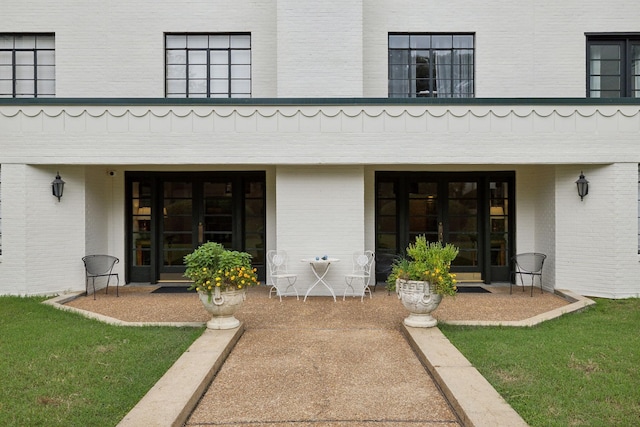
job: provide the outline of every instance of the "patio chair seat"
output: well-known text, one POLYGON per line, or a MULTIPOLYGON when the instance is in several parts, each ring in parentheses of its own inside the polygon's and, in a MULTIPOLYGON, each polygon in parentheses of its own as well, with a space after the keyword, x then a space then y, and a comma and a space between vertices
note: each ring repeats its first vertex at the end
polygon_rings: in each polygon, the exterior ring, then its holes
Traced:
POLYGON ((289 272, 287 267, 288 259, 286 251, 280 250, 271 250, 267 252, 268 275, 269 281, 268 285, 271 286, 269 293, 269 298, 271 298, 271 294, 275 292, 275 293, 282 302, 282 296, 295 295, 298 300, 300 298, 295 284, 297 280, 297 275, 289 272))
POLYGON ((95 279, 101 277, 107 277, 106 292, 104 293, 108 294, 108 289, 111 277, 115 276, 117 280, 116 289, 117 297, 119 297, 119 278, 118 273, 114 273, 113 270, 115 264, 119 263, 119 258, 109 255, 95 254, 97 255, 88 255, 82 258, 85 268, 85 285, 86 295, 88 295, 88 290, 89 278, 92 282, 94 300, 96 299, 95 292, 95 279))
POLYGON ((345 298, 349 289, 351 289, 353 296, 359 295, 362 302, 367 292, 369 293, 370 298, 372 297, 370 288, 371 272, 374 259, 374 253, 371 251, 366 251, 362 252, 355 252, 353 255, 353 271, 345 276, 345 280, 347 284, 343 296, 343 301, 345 298))
MULTIPOLYGON (((523 275, 527 275, 531 277, 531 296, 533 296, 534 281, 536 277, 538 277, 540 286, 541 293, 543 293, 542 280, 542 273, 544 262, 547 256, 545 254, 532 252, 530 253, 523 253, 515 255, 513 259, 515 266, 515 274, 520 276, 523 292, 525 287, 523 279, 523 275)), ((512 292, 512 288, 513 282, 510 285, 510 295, 512 292)))

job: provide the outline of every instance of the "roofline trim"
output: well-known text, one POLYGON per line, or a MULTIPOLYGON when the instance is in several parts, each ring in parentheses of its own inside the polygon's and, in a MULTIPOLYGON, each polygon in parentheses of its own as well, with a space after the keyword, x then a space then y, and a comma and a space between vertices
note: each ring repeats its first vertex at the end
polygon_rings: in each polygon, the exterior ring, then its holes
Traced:
POLYGON ((595 106, 640 105, 640 98, 227 98, 223 99, 201 98, 0 98, 0 106, 58 106, 62 105, 73 106, 167 106, 366 106, 370 105, 387 106, 464 106, 509 105, 534 105, 553 106, 564 105, 595 106))

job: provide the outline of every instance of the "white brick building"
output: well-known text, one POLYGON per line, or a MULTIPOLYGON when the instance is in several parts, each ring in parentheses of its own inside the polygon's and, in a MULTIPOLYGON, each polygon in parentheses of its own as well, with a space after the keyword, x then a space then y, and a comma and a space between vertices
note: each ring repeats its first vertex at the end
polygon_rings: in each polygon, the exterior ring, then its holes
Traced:
POLYGON ((262 269, 266 249, 287 249, 302 285, 313 282, 309 266, 296 260, 326 254, 342 259, 329 274, 339 293, 354 250, 370 249, 379 254, 399 253, 417 233, 461 246, 457 269, 465 278, 493 283, 510 281, 514 253, 545 252, 544 287, 567 289, 586 295, 619 298, 639 295, 638 167, 640 157, 640 28, 635 5, 624 1, 517 2, 508 3, 461 1, 428 4, 411 0, 352 0, 313 2, 307 0, 186 2, 165 1, 107 2, 89 6, 63 0, 59 2, 6 0, 3 4, 0 44, 0 294, 47 294, 84 289, 83 255, 105 252, 119 257, 118 272, 128 282, 170 282, 180 277, 182 256, 203 240, 215 240, 252 253, 262 269), (52 197, 50 184, 58 171, 66 184, 62 200, 52 197), (590 182, 589 193, 581 202, 574 184, 582 171, 590 182))

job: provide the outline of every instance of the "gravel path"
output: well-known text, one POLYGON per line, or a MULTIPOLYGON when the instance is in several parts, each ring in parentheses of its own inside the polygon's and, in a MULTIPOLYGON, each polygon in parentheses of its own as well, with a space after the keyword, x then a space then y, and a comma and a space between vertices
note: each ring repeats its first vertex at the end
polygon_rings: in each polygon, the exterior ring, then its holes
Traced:
MULTIPOLYGON (((394 294, 379 289, 363 302, 358 298, 339 299, 335 304, 330 297, 313 297, 304 302, 291 297, 283 299, 269 298, 266 286, 249 290, 247 299, 236 317, 245 323, 245 331, 187 421, 186 427, 208 426, 285 427, 350 426, 403 427, 415 426, 460 427, 458 418, 407 342, 399 327, 407 312, 394 294)), ((150 293, 156 286, 127 286, 120 289, 120 297, 102 292, 93 297, 81 297, 71 301, 68 305, 130 322, 204 322, 210 319, 195 293, 171 294, 150 293)), ((455 297, 445 297, 433 315, 440 320, 522 320, 568 304, 565 300, 548 293, 531 295, 518 289, 510 296, 508 287, 491 287, 491 294, 461 293, 455 297)))

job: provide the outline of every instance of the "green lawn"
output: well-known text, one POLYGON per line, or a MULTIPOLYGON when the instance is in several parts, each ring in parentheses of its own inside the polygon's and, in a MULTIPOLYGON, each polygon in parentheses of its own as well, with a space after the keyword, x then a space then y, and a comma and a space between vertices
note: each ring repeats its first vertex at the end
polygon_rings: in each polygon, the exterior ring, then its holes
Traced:
POLYGON ((610 300, 596 299, 596 305, 582 312, 567 315, 531 328, 493 327, 471 327, 440 325, 440 329, 523 418, 532 426, 640 426, 640 299, 610 300))
POLYGON ((43 298, 0 297, 0 426, 115 426, 202 332, 202 328, 141 327, 123 327, 108 325, 42 304, 43 298))

